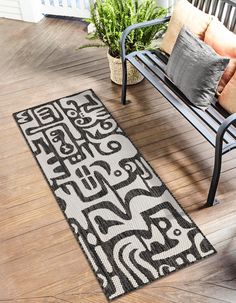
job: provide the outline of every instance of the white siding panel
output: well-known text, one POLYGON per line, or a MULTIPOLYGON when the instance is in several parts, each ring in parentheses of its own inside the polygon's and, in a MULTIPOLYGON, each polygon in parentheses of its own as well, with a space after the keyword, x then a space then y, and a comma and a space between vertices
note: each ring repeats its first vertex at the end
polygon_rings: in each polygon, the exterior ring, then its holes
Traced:
POLYGON ((22 20, 22 18, 21 14, 13 14, 5 12, 0 11, 0 17, 8 18, 9 19, 22 20))
POLYGON ((39 22, 43 17, 43 16, 41 12, 41 0, 0 0, 0 17, 10 18, 15 19, 31 22, 39 22))
POLYGON ((44 0, 44 4, 47 6, 48 6, 52 5, 50 4, 50 0, 44 0))
POLYGON ((59 6, 60 4, 59 5, 59 0, 54 0, 54 6, 59 6))
POLYGON ((14 7, 18 7, 19 9, 19 4, 18 0, 0 0, 0 7, 5 6, 14 7))
POLYGON ((67 16, 82 18, 87 18, 90 16, 89 7, 89 0, 41 0, 42 5, 41 8, 42 8, 41 12, 46 15, 50 15, 67 16), (59 1, 59 7, 57 4, 59 1))
POLYGON ((49 15, 68 16, 82 18, 87 18, 91 15, 90 14, 88 10, 83 10, 75 8, 67 7, 44 6, 43 4, 42 9, 42 13, 48 15, 49 15))
POLYGON ((22 20, 22 16, 20 6, 19 0, 1 0, 0 3, 0 17, 2 17, 14 19, 22 20))
POLYGON ((20 12, 19 8, 17 7, 3 6, 1 4, 0 9, 0 11, 5 12, 12 14, 19 14, 20 12))
POLYGON ((71 0, 71 6, 72 8, 76 8, 77 6, 76 0, 71 0))

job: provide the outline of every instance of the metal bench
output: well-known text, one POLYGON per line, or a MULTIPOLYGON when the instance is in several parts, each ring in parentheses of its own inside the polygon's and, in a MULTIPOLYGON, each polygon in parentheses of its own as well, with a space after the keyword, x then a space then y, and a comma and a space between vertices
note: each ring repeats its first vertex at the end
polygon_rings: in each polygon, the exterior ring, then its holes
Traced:
MULTIPOLYGON (((168 57, 160 51, 148 51, 148 50, 133 52, 126 55, 125 43, 127 37, 131 31, 136 29, 168 22, 170 17, 165 18, 153 20, 129 26, 123 33, 121 41, 121 49, 123 74, 122 93, 121 100, 122 104, 126 105, 127 71, 127 60, 138 69, 143 76, 184 116, 207 140, 215 149, 215 156, 213 174, 207 199, 206 206, 212 206, 220 202, 215 197, 219 181, 222 163, 222 156, 236 147, 236 114, 229 114, 218 104, 216 98, 205 112, 192 105, 189 101, 173 83, 165 77, 165 68, 168 61, 168 57)), ((236 28, 236 1, 228 0, 187 0, 195 6, 205 12, 218 17, 230 31, 235 32, 236 28)))

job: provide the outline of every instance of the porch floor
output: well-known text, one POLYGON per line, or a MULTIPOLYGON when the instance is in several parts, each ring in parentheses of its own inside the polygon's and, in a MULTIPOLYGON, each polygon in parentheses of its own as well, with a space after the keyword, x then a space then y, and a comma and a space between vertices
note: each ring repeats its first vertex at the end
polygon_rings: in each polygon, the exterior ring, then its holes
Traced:
POLYGON ((14 112, 87 89, 92 88, 112 113, 119 123, 167 185, 174 195, 215 247, 218 254, 190 267, 151 284, 120 298, 115 302, 156 303, 205 303, 236 302, 236 150, 224 156, 223 169, 217 196, 223 203, 212 208, 202 209, 206 199, 212 170, 214 150, 190 124, 175 110, 145 81, 128 89, 128 98, 131 102, 125 107, 119 104, 121 89, 110 81, 105 49, 88 49, 76 50, 77 46, 87 43, 85 25, 78 21, 74 21, 46 18, 38 24, 25 23, 20 21, 0 19, 0 123, 1 127, 0 140, 0 274, 0 301, 21 303, 66 302, 81 303, 94 302, 98 303, 107 301, 84 255, 70 230, 33 157, 11 115, 14 112))

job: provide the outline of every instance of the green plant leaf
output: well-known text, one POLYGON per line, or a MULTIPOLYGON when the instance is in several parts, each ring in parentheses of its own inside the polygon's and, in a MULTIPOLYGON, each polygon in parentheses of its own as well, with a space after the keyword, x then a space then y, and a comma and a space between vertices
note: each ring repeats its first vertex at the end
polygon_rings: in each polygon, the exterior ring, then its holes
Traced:
POLYGON ((75 49, 78 49, 76 50, 87 48, 91 48, 95 47, 98 48, 102 47, 106 47, 106 45, 104 44, 95 43, 93 44, 85 44, 75 49))
MULTIPOLYGON (((88 39, 94 39, 99 38, 109 49, 110 54, 115 57, 120 57, 120 41, 123 31, 130 25, 163 17, 167 15, 167 9, 157 6, 156 0, 96 0, 96 2, 89 0, 91 18, 86 20, 94 24, 96 29, 96 33, 89 35, 88 39)), ((131 32, 127 39, 126 49, 128 53, 143 49, 148 48, 157 33, 163 33, 167 26, 159 25, 154 25, 156 26, 142 28, 131 32)), ((98 44, 86 44, 78 48, 93 47, 102 46, 98 44)))

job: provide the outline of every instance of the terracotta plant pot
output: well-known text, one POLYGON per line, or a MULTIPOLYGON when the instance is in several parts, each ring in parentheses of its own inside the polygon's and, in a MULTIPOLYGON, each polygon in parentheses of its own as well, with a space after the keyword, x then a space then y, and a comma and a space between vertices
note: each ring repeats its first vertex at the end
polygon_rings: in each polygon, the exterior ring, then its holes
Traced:
MULTIPOLYGON (((120 58, 116 58, 112 57, 109 53, 107 53, 108 61, 109 61, 110 73, 110 77, 113 82, 119 85, 122 85, 122 63, 120 58)), ((127 62, 127 85, 131 85, 136 84, 142 81, 144 78, 130 62, 127 62)))

